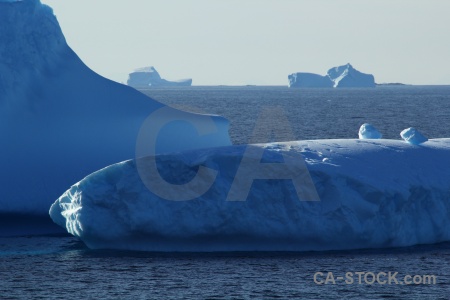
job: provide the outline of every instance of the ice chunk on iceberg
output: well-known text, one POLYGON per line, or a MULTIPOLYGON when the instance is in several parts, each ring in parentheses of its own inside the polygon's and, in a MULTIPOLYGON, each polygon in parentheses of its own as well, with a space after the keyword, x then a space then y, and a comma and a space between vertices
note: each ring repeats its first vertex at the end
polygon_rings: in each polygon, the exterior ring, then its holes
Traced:
POLYGON ((402 131, 400 134, 403 139, 409 143, 414 145, 418 145, 427 141, 429 140, 424 136, 416 129, 412 127, 411 127, 402 131))
MULTIPOLYGON (((1 187, 0 192, 0 214, 29 214, 47 216, 49 206, 69 186, 92 172, 114 163, 135 157, 137 137, 143 124, 151 114, 158 113, 154 121, 160 125, 165 123, 155 141, 155 153, 171 152, 208 147, 230 145, 227 120, 218 116, 197 115, 173 109, 145 96, 134 89, 103 78, 88 68, 68 46, 51 8, 36 0, 25 0, 20 2, 0 1, 0 139, 1 143, 0 168, 1 187), (214 130, 202 133, 192 124, 192 120, 204 125, 209 124, 214 130)), ((11 228, 2 228, 0 223, 0 236, 11 228)))
POLYGON ((366 124, 361 125, 358 135, 359 135, 359 139, 380 139, 382 138, 382 134, 372 125, 368 123, 364 123, 366 124))
POLYGON ((294 251, 390 247, 450 241, 450 186, 449 169, 450 139, 435 139, 418 148, 398 140, 323 140, 253 145, 265 149, 264 163, 281 162, 280 154, 301 154, 305 160, 321 200, 317 202, 300 201, 291 180, 255 180, 246 201, 227 201, 227 196, 246 148, 244 145, 189 151, 177 154, 156 156, 156 162, 162 177, 173 184, 184 184, 194 178, 200 166, 215 170, 218 176, 209 190, 191 201, 176 201, 166 200, 147 189, 138 173, 136 166, 149 158, 127 161, 113 165, 90 175, 66 191, 50 208, 50 217, 70 233, 80 238, 91 248, 106 248, 160 251, 240 251, 269 250, 294 251))

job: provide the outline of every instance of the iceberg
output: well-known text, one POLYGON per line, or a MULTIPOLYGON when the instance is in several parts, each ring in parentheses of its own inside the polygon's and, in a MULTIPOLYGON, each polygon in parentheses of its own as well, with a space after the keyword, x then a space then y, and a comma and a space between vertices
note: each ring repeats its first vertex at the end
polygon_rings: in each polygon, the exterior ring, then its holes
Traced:
POLYGON ((323 76, 311 73, 294 73, 288 76, 289 83, 289 87, 296 88, 315 88, 319 87, 324 88, 328 87, 341 88, 369 88, 376 87, 374 76, 370 74, 363 73, 357 70, 349 63, 348 64, 332 68, 328 70, 327 75, 323 76))
POLYGON ((419 147, 397 140, 321 140, 230 146, 145 157, 116 164, 93 173, 71 187, 52 205, 49 213, 53 221, 81 240, 92 249, 118 249, 156 251, 300 251, 398 247, 450 241, 450 184, 449 169, 450 139, 432 139, 419 147), (293 180, 259 177, 250 174, 257 164, 273 166, 286 160, 289 156, 304 160, 320 201, 305 201, 297 191, 293 180), (148 188, 145 177, 138 169, 143 166, 151 167, 155 163, 162 178, 175 188, 166 190, 167 195, 161 195, 157 189, 148 188), (254 179, 246 199, 232 199, 229 195, 235 182, 246 181, 249 177, 254 179), (189 199, 180 199, 199 186, 176 191, 178 186, 194 181, 199 185, 214 178, 211 186, 189 199), (249 148, 263 151, 263 158, 253 155, 249 148), (254 160, 251 165, 243 165, 243 159, 254 160))
POLYGON ((147 88, 152 87, 180 86, 192 86, 192 79, 185 79, 177 81, 169 81, 161 78, 159 74, 153 66, 149 66, 151 67, 146 67, 137 69, 130 73, 127 83, 128 85, 137 89, 147 88))
MULTIPOLYGON (((168 107, 146 96, 132 88, 103 78, 88 68, 67 44, 52 9, 38 0, 0 1, 0 8, 0 161, 0 215, 16 214, 48 217, 48 209, 53 201, 71 185, 92 172, 114 163, 135 157, 137 137, 144 127, 159 128, 159 133, 153 140, 155 153, 161 153, 209 147, 230 145, 227 120, 221 117, 188 113, 168 107), (198 131, 198 127, 209 129, 198 131)), ((0 235, 7 235, 12 229, 1 226, 0 235)))

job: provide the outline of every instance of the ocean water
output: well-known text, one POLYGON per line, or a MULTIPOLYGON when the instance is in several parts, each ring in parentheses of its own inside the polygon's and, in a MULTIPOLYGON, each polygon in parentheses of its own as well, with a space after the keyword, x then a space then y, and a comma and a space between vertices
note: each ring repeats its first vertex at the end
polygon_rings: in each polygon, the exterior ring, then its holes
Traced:
MULTIPOLYGON (((73 237, 61 236, 25 236, 0 238, 0 299, 64 299, 68 298, 91 299, 97 298, 112 299, 344 299, 450 299, 450 243, 394 249, 371 249, 355 251, 292 253, 212 253, 208 254, 188 253, 149 253, 106 250, 102 251, 91 251, 73 237), (410 279, 414 284, 406 284, 405 275, 410 279)), ((273 136, 252 133, 257 122, 268 131, 279 126, 290 129, 296 139, 357 138, 359 126, 365 122, 372 123, 387 138, 400 139, 399 132, 408 127, 415 127, 429 138, 450 137, 450 86, 395 86, 372 89, 330 90, 318 89, 292 90, 285 87, 205 87, 150 89, 142 92, 163 103, 193 111, 223 115, 231 121, 230 134, 234 144, 247 143, 252 136, 255 142, 290 139, 289 130, 282 130, 273 136), (267 116, 261 119, 264 108, 281 107, 286 123, 279 115, 267 116)))
MULTIPOLYGON (((195 87, 180 89, 158 89, 142 90, 147 95, 166 104, 189 111, 221 115, 230 120, 230 136, 234 144, 247 144, 253 135, 255 124, 264 109, 278 107, 282 109, 297 140, 341 138, 358 138, 359 127, 364 123, 371 123, 383 134, 383 138, 400 139, 400 131, 413 126, 429 138, 450 137, 450 86, 384 86, 373 89, 290 89, 286 87, 251 87, 195 87)), ((280 119, 275 118, 261 120, 261 127, 269 129, 280 126, 280 119)), ((256 142, 268 142, 267 136, 255 136, 256 142)), ((291 140, 286 136, 280 135, 272 138, 277 141, 291 140)))

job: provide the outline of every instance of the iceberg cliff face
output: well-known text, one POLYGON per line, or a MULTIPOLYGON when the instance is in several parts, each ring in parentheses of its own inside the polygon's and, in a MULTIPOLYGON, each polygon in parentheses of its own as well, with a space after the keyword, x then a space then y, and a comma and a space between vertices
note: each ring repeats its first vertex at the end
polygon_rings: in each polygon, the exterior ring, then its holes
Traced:
MULTIPOLYGON (((161 133, 149 147, 154 147, 156 153, 161 153, 216 146, 230 145, 228 134, 228 121, 221 117, 191 114, 173 109, 145 96, 134 89, 103 78, 88 68, 68 46, 51 8, 36 0, 0 1, 0 176, 1 180, 0 199, 0 215, 12 213, 47 215, 50 204, 69 186, 96 170, 117 162, 135 157, 137 138, 144 123, 152 113, 157 113, 156 122, 161 126, 161 133), (197 126, 192 125, 192 121, 211 125, 215 130, 198 134, 197 126)), ((0 228, 0 235, 6 235, 9 228, 0 228)), ((153 129, 154 123, 146 123, 153 129)))
POLYGON ((145 88, 154 87, 175 86, 191 86, 192 82, 192 79, 188 79, 176 81, 169 81, 161 78, 159 74, 154 67, 150 66, 151 67, 140 68, 129 74, 129 78, 127 82, 128 85, 135 88, 145 88))
MULTIPOLYGON (((214 170, 217 175, 210 188, 193 199, 186 201, 170 200, 147 188, 138 170, 140 164, 152 161, 149 157, 116 164, 90 175, 66 191, 51 207, 50 214, 54 221, 75 236, 79 237, 92 249, 104 248, 163 251, 302 251, 394 247, 450 241, 450 191, 449 168, 450 139, 429 140, 418 147, 401 140, 321 140, 253 145, 249 147, 264 149, 264 165, 283 162, 284 155, 300 154, 304 159, 321 201, 301 201, 292 180, 260 179, 254 181, 245 201, 230 201, 229 195, 246 151, 246 146, 234 146, 185 152, 178 154, 158 156, 155 160, 162 177, 173 184, 182 184, 193 179, 200 166, 214 170)), ((241 180, 248 178, 255 166, 244 166, 241 180)), ((209 176, 199 176, 200 183, 208 180, 209 176)), ((170 195, 177 194, 173 188, 167 191, 170 195)), ((257 164, 262 161, 257 157, 252 157, 257 164)), ((187 189, 180 197, 192 191, 187 189)))
POLYGON ((339 88, 360 88, 375 87, 374 75, 362 73, 353 68, 349 63, 345 65, 329 69, 326 76, 309 73, 294 73, 288 76, 289 83, 289 87, 298 88, 332 87, 339 88))

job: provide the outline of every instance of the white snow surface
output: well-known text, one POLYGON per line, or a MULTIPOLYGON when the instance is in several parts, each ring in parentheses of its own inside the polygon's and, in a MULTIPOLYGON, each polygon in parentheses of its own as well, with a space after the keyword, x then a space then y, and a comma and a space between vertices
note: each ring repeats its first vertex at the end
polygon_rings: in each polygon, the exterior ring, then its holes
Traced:
MULTIPOLYGON (((14 213, 48 216, 48 209, 53 201, 71 185, 93 172, 111 164, 135 157, 138 133, 149 115, 161 109, 164 113, 158 116, 158 121, 173 120, 162 131, 156 142, 156 153, 179 151, 207 147, 231 145, 228 133, 228 121, 218 116, 197 115, 169 108, 131 88, 103 78, 88 68, 68 46, 51 8, 36 0, 0 1, 0 176, 1 180, 0 197, 0 215, 14 213), (217 131, 202 135, 186 119, 208 124, 212 121, 217 131)), ((9 229, 0 227, 0 235, 9 229)))
POLYGON ((358 133, 359 139, 380 139, 382 138, 382 134, 372 125, 368 123, 366 123, 362 125, 361 126, 358 133))
POLYGON ((418 147, 399 140, 318 140, 252 145, 265 149, 263 162, 282 162, 281 154, 300 153, 305 160, 321 201, 299 201, 291 180, 255 180, 246 201, 227 201, 227 195, 246 147, 242 145, 190 151, 156 157, 161 175, 169 181, 180 184, 194 176, 199 165, 218 171, 216 181, 205 194, 189 201, 171 201, 160 198, 145 187, 136 169, 137 160, 125 161, 111 166, 90 175, 71 187, 50 208, 50 217, 59 225, 94 249, 105 248, 157 251, 300 251, 395 247, 450 241, 450 139, 432 139, 418 147))
POLYGON ((412 127, 411 127, 404 130, 400 133, 400 135, 403 139, 409 143, 415 145, 419 145, 429 140, 424 136, 416 129, 412 127))

